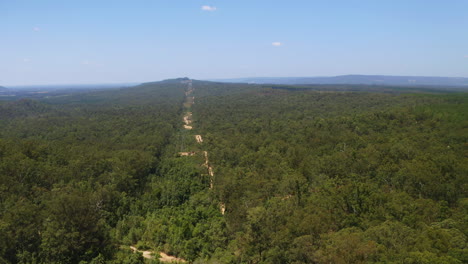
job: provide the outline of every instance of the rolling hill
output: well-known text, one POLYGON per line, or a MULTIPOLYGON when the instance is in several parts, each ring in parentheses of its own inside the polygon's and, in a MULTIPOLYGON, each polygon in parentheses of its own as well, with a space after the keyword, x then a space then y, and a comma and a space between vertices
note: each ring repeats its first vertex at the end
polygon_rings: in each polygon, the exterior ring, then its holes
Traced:
POLYGON ((266 84, 353 84, 376 85, 387 85, 410 86, 460 86, 464 87, 468 86, 468 78, 456 77, 435 77, 413 76, 397 76, 375 75, 340 75, 342 76, 324 77, 258 77, 248 78, 226 79, 219 79, 215 81, 222 82, 247 83, 266 84))

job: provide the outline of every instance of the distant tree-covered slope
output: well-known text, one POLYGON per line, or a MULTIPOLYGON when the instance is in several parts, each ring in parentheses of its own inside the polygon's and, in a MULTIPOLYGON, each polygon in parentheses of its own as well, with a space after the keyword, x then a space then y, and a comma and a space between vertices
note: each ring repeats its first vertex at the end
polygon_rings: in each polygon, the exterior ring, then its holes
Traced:
POLYGON ((448 77, 436 77, 414 76, 397 76, 375 75, 341 75, 343 76, 323 77, 265 77, 229 79, 221 79, 216 81, 228 82, 245 83, 270 84, 355 84, 378 85, 428 86, 468 86, 468 78, 448 77))

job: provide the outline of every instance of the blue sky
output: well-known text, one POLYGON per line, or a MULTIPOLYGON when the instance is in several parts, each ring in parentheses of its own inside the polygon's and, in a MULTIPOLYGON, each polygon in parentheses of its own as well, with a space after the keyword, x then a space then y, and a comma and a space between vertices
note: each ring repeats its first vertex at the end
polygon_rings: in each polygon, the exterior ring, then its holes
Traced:
POLYGON ((63 84, 141 82, 185 76, 198 79, 248 77, 313 76, 330 76, 346 74, 370 74, 468 77, 468 1, 462 0, 433 1, 405 0, 334 1, 296 0, 213 0, 209 1, 187 0, 128 0, 124 1, 86 0, 0 0, 0 85, 63 84))

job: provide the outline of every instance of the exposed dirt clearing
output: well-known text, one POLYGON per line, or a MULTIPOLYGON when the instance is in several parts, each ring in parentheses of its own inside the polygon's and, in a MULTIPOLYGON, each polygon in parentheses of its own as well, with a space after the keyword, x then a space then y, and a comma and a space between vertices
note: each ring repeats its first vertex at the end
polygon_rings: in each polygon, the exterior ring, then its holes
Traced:
POLYGON ((201 135, 195 135, 196 140, 198 143, 202 143, 203 141, 203 140, 201 135))
POLYGON ((136 247, 130 246, 130 248, 134 253, 138 252, 142 253, 143 257, 148 259, 152 259, 154 258, 153 253, 154 252, 148 251, 142 251, 137 249, 136 247))
POLYGON ((160 256, 162 256, 158 259, 163 262, 174 262, 185 263, 186 261, 186 260, 172 256, 170 256, 162 252, 160 252, 160 256))
POLYGON ((183 118, 184 123, 187 125, 191 124, 192 122, 192 113, 190 112, 188 112, 183 118))
POLYGON ((226 208, 224 203, 220 203, 220 211, 223 216, 225 213, 226 208))
POLYGON ((205 164, 204 162, 203 166, 207 167, 209 176, 210 176, 210 189, 214 188, 213 187, 213 180, 214 174, 213 170, 211 166, 209 166, 208 153, 207 151, 202 152, 204 153, 205 159, 205 164))
MULTIPOLYGON (((175 257, 176 256, 171 256, 163 252, 159 252, 160 257, 159 260, 163 262, 173 262, 184 263, 187 261, 183 259, 175 257)), ((155 255, 155 252, 149 251, 145 251, 139 250, 135 247, 134 246, 130 246, 130 248, 134 253, 138 252, 142 253, 143 257, 147 259, 153 259, 155 258, 154 253, 155 255)))
POLYGON ((213 170, 211 166, 208 166, 208 170, 210 177, 210 189, 214 188, 213 187, 213 180, 214 174, 213 170))
POLYGON ((194 128, 192 126, 184 125, 184 128, 188 130, 192 130, 194 128))
POLYGON ((179 152, 179 154, 178 152, 179 156, 191 156, 195 155, 195 152, 179 152))

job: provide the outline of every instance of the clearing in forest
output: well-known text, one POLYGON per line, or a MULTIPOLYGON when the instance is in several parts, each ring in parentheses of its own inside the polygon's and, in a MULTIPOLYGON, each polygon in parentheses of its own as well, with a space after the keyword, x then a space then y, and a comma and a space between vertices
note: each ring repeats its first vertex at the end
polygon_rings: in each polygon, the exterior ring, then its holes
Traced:
MULTIPOLYGON (((159 252, 160 257, 159 260, 159 261, 164 262, 170 262, 185 263, 186 261, 186 260, 165 254, 164 252, 159 252)), ((155 252, 149 251, 145 251, 139 250, 135 247, 134 246, 130 246, 130 248, 134 253, 138 252, 142 253, 143 257, 147 259, 154 259, 154 256, 155 252)))
POLYGON ((181 156, 194 156, 195 154, 195 152, 191 151, 193 152, 180 152, 178 153, 180 157, 181 156))
POLYGON ((183 120, 186 125, 190 125, 192 123, 191 116, 192 118, 192 114, 191 112, 187 112, 185 116, 184 115, 183 120))

